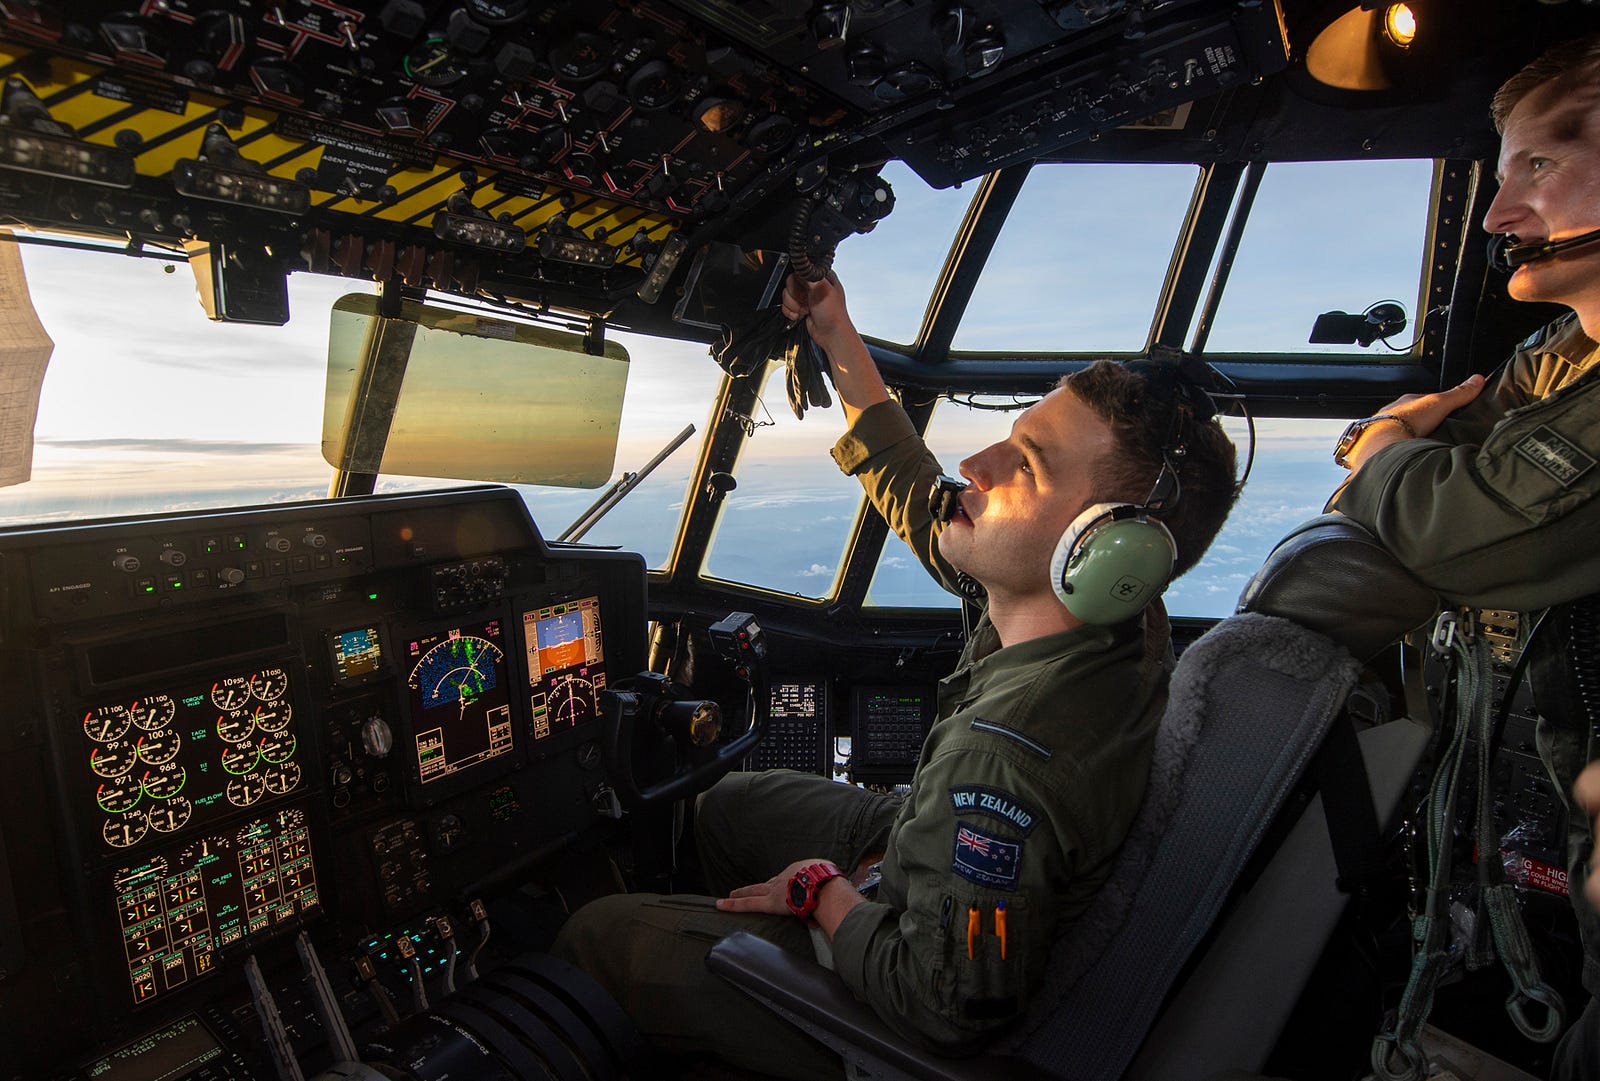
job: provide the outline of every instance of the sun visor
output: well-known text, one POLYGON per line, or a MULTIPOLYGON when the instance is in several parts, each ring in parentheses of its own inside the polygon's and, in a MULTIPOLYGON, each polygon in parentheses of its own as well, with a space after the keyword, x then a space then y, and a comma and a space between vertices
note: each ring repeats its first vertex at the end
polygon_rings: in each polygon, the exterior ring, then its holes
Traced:
POLYGON ((324 460, 343 471, 586 488, 598 487, 611 478, 629 364, 625 348, 606 340, 598 356, 585 352, 586 337, 476 313, 404 302, 398 318, 379 317, 376 296, 352 293, 335 303, 331 316, 322 444, 324 460))

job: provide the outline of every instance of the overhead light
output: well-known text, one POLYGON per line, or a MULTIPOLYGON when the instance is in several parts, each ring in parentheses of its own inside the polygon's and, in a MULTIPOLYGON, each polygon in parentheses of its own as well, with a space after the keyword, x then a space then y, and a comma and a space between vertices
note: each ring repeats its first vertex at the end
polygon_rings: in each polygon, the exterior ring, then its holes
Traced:
POLYGON ((539 253, 543 258, 567 264, 605 269, 614 265, 617 259, 617 250, 609 245, 581 238, 548 233, 540 240, 539 253))
POLYGON ((517 226, 493 220, 441 210, 434 215, 433 228, 435 235, 442 239, 509 253, 521 252, 526 248, 527 233, 517 226))
POLYGON ((1416 36, 1417 30, 1416 15, 1407 3, 1390 3, 1385 10, 1383 17, 1383 30, 1389 40, 1402 49, 1409 48, 1416 36))
POLYGON ((0 168, 121 188, 131 187, 136 179, 135 161, 130 153, 116 147, 93 144, 78 138, 72 127, 53 119, 47 107, 23 78, 12 76, 0 83, 0 168))
POLYGON ((172 176, 174 187, 179 193, 188 197, 291 214, 302 214, 310 209, 311 196, 308 185, 266 174, 228 168, 195 159, 179 159, 174 165, 172 176))
POLYGON ((214 122, 206 129, 198 158, 185 158, 175 161, 171 176, 173 184, 178 193, 187 197, 295 215, 306 213, 311 206, 311 189, 307 184, 270 175, 262 165, 244 157, 224 126, 214 122))
POLYGON ((135 164, 132 155, 116 147, 98 145, 59 135, 4 126, 0 126, 0 168, 80 181, 118 188, 130 188, 135 180, 135 164))
POLYGON ((1337 90, 1384 91, 1428 81, 1433 62, 1420 52, 1437 53, 1438 48, 1416 49, 1419 27, 1418 11, 1425 6, 1417 1, 1393 2, 1389 0, 1331 1, 1302 28, 1310 42, 1305 53, 1305 71, 1320 84, 1337 90))

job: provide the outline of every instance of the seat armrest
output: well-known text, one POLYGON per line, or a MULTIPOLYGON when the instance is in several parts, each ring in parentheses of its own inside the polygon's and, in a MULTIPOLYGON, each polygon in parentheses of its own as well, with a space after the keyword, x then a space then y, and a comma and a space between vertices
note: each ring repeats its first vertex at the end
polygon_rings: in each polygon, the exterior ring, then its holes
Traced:
POLYGON ((1282 539, 1246 586, 1235 610, 1281 617, 1323 634, 1343 646, 1359 661, 1368 661, 1387 645, 1432 618, 1439 606, 1439 596, 1416 579, 1365 527, 1342 515, 1330 513, 1307 520, 1282 539))
POLYGON ((1044 1081, 1048 1076, 1023 1060, 996 1055, 956 1058, 942 1056, 911 1043, 884 1023, 869 1005, 857 1000, 838 975, 807 959, 748 932, 736 932, 719 941, 707 955, 708 968, 842 1055, 874 1071, 875 1077, 902 1077, 926 1081, 1044 1081))

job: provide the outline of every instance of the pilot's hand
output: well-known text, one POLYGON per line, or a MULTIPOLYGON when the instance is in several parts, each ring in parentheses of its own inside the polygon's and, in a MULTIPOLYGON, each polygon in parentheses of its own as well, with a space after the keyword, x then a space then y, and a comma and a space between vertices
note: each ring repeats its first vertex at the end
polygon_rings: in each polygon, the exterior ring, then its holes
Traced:
POLYGON ((1379 412, 1403 417, 1411 426, 1418 437, 1428 436, 1454 411, 1472 402, 1485 386, 1485 376, 1474 374, 1453 388, 1429 394, 1410 394, 1404 395, 1382 408, 1379 412))
POLYGON ((755 912, 782 915, 791 915, 787 902, 789 881, 801 870, 824 859, 824 857, 813 857, 796 861, 765 882, 748 885, 733 890, 727 898, 717 899, 716 906, 719 910, 735 912, 755 912))
MULTIPOLYGON (((1579 805, 1587 809, 1594 821, 1591 826, 1593 834, 1600 835, 1600 761, 1592 762, 1580 775, 1574 787, 1574 795, 1579 805)), ((1600 874, 1592 867, 1595 859, 1591 856, 1591 869, 1585 889, 1586 896, 1592 906, 1600 911, 1600 874)))
POLYGON ((827 351, 834 342, 857 335, 845 304, 844 290, 837 276, 831 270, 823 281, 809 282, 797 274, 790 274, 786 281, 781 301, 781 309, 785 317, 793 321, 807 319, 807 328, 815 342, 827 351))
POLYGON ((1400 424, 1391 422, 1374 425, 1366 430, 1350 451, 1347 459, 1352 472, 1358 471, 1363 463, 1379 450, 1412 437, 1424 437, 1432 434, 1451 413, 1473 401, 1487 384, 1483 374, 1474 374, 1453 388, 1429 394, 1410 394, 1401 396, 1377 411, 1376 415, 1386 415, 1402 418, 1410 427, 1410 431, 1400 424))

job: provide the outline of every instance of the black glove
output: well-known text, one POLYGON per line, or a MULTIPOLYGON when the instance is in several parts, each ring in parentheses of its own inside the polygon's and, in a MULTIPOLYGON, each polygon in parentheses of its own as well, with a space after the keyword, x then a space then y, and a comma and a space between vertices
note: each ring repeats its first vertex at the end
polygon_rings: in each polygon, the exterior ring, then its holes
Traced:
POLYGON ((799 332, 786 353, 788 399, 797 419, 803 419, 807 407, 829 408, 832 403, 824 373, 832 374, 826 358, 802 323, 797 325, 799 332))
POLYGON ((724 336, 713 349, 714 358, 731 376, 740 377, 751 374, 770 358, 782 357, 787 369, 787 396, 797 419, 803 419, 807 407, 829 407, 833 403, 824 374, 832 378, 827 359, 813 341, 803 320, 792 323, 776 308, 759 315, 749 324, 738 330, 725 328, 724 336))

